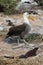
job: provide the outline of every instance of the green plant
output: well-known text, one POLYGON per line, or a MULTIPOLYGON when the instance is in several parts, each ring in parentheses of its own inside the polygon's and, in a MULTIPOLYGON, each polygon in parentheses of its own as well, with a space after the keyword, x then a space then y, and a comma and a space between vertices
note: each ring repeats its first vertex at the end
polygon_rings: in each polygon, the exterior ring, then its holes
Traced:
POLYGON ((32 33, 34 34, 29 34, 28 37, 24 38, 27 42, 31 42, 37 40, 43 41, 43 35, 39 34, 32 33))
POLYGON ((3 6, 3 11, 8 14, 14 13, 16 5, 17 5, 17 0, 0 0, 0 5, 3 6))

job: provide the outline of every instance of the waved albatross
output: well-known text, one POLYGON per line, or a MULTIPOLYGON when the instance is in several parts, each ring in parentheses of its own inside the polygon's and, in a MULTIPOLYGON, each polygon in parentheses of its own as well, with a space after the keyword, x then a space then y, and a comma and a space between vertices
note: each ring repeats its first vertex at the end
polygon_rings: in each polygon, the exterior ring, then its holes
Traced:
POLYGON ((23 20, 24 18, 23 24, 16 26, 12 26, 9 30, 7 34, 6 38, 13 36, 19 36, 20 38, 21 39, 22 39, 27 36, 28 36, 28 32, 29 33, 31 29, 31 25, 28 19, 28 15, 29 16, 27 12, 26 11, 23 15, 23 20))

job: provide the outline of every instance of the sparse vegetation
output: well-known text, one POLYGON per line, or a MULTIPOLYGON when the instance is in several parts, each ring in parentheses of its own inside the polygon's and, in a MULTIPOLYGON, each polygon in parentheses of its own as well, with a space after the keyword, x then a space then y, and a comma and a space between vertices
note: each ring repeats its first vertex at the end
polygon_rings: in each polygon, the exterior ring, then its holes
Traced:
POLYGON ((38 34, 32 33, 34 34, 29 34, 27 38, 24 39, 29 42, 36 41, 43 41, 43 35, 39 34, 38 34))
POLYGON ((9 14, 14 13, 15 9, 15 7, 17 4, 17 0, 0 0, 0 5, 1 11, 2 9, 5 13, 9 14))

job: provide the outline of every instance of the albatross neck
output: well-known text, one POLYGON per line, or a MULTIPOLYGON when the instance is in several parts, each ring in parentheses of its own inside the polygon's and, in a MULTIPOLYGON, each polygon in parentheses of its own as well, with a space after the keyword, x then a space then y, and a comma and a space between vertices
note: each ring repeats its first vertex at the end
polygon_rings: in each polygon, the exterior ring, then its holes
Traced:
POLYGON ((28 17, 29 16, 23 16, 24 18, 24 23, 31 25, 30 24, 28 17))

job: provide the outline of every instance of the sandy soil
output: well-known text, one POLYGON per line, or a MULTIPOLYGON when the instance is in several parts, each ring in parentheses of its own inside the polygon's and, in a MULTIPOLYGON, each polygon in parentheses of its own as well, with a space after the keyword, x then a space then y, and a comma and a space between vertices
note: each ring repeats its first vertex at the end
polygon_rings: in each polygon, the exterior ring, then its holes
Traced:
MULTIPOLYGON (((26 59, 22 58, 24 59, 19 59, 19 56, 26 53, 32 49, 33 48, 25 48, 22 46, 21 48, 15 49, 14 50, 15 46, 14 47, 15 43, 10 44, 6 42, 4 42, 4 39, 7 33, 8 29, 9 31, 9 27, 8 27, 6 22, 6 18, 10 17, 17 21, 24 22, 23 21, 22 14, 14 15, 8 15, 10 16, 5 15, 2 13, 0 13, 0 24, 3 24, 4 28, 5 26, 5 31, 6 33, 2 33, 1 31, 0 36, 0 65, 43 65, 43 42, 40 42, 40 46, 38 50, 37 51, 37 56, 29 57, 26 59), (12 59, 3 57, 6 56, 11 56, 12 57, 13 55, 14 59, 12 59), (7 32, 6 30, 7 28, 7 32), (22 21, 20 21, 20 20, 21 20, 22 21)), ((40 31, 36 28, 39 27, 41 25, 43 25, 43 19, 41 19, 43 16, 41 12, 41 15, 35 15, 31 14, 29 15, 33 17, 32 18, 35 18, 34 19, 34 22, 33 19, 31 19, 31 18, 29 20, 31 24, 31 26, 33 30, 30 32, 38 32, 40 31)), ((39 43, 39 41, 37 45, 35 42, 35 46, 37 46, 39 43)), ((16 22, 15 24, 17 24, 16 22)), ((42 30, 41 32, 43 32, 42 30)), ((31 44, 33 44, 32 42, 31 44)))

